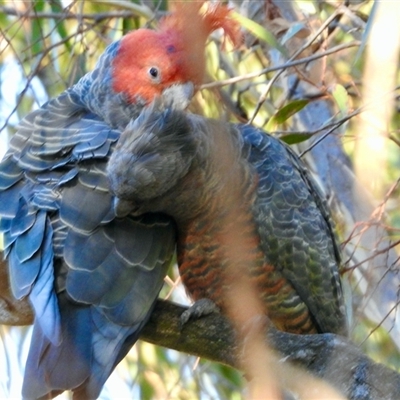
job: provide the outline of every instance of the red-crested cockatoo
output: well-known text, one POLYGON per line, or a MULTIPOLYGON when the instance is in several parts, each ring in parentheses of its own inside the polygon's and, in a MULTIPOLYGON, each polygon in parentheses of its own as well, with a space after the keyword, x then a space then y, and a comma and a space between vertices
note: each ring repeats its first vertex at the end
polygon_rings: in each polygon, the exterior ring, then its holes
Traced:
POLYGON ((203 2, 177 3, 175 11, 161 20, 157 30, 140 29, 130 33, 108 46, 93 71, 82 77, 79 82, 23 119, 0 166, 0 218, 13 293, 18 298, 29 296, 35 315, 33 334, 26 367, 23 388, 23 398, 51 398, 68 389, 73 390, 75 399, 96 399, 109 375, 139 337, 142 328, 150 316, 175 250, 176 240, 175 224, 172 218, 159 214, 117 217, 106 171, 107 163, 123 130, 159 95, 179 110, 185 108, 203 77, 206 39, 212 31, 221 28, 236 44, 240 39, 239 26, 230 16, 230 11, 222 5, 214 4, 201 8, 203 2))

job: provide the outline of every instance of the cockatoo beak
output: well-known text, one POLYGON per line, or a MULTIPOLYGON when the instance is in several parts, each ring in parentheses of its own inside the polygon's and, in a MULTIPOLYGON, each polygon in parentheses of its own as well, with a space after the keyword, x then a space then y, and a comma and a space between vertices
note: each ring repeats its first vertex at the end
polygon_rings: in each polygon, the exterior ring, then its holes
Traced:
POLYGON ((195 88, 193 82, 189 82, 182 84, 175 84, 171 86, 164 90, 162 94, 162 98, 164 106, 173 108, 175 110, 182 110, 186 109, 189 105, 192 98, 195 92, 195 88))

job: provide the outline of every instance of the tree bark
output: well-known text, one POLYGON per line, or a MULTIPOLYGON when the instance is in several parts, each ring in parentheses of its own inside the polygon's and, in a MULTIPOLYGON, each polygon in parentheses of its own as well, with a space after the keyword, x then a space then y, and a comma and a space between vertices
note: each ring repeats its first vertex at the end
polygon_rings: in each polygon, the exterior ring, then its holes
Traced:
MULTIPOLYGON (((268 345, 277 352, 277 362, 283 366, 294 363, 326 381, 349 399, 373 399, 398 400, 400 396, 400 375, 388 368, 371 360, 360 351, 357 346, 346 339, 332 334, 306 335, 296 335, 278 331, 270 327, 266 330, 265 339, 268 345)), ((238 368, 240 364, 240 352, 236 346, 234 329, 228 320, 220 314, 212 314, 196 320, 191 320, 181 328, 180 316, 186 308, 167 301, 159 300, 151 317, 141 334, 141 339, 154 344, 238 368)), ((8 325, 26 325, 32 323, 33 316, 29 303, 26 299, 17 301, 13 298, 9 287, 6 263, 3 260, 0 264, 0 323, 8 325)))
MULTIPOLYGON (((280 354, 280 362, 287 363, 295 363, 328 382, 335 388, 349 399, 394 399, 400 399, 400 375, 381 364, 376 363, 366 356, 353 344, 345 338, 331 334, 305 335, 296 335, 278 331, 272 328, 268 328, 265 338, 268 344, 280 354)), ((159 300, 150 320, 145 327, 141 335, 141 339, 159 345, 228 365, 236 368, 240 362, 238 358, 234 331, 228 320, 219 314, 213 314, 188 323, 180 330, 180 316, 185 308, 169 302, 159 300)))
POLYGON ((28 325, 33 323, 33 314, 29 302, 26 300, 16 300, 12 294, 10 288, 6 261, 4 261, 2 252, 0 252, 0 320, 0 324, 7 325, 28 325))

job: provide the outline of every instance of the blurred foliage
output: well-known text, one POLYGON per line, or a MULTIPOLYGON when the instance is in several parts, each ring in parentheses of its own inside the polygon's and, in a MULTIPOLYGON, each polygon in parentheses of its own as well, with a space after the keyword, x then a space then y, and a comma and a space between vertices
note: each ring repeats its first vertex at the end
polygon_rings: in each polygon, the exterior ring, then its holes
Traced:
MULTIPOLYGON (((373 19, 374 1, 351 0, 346 2, 331 0, 296 1, 304 19, 288 26, 282 19, 265 25, 242 16, 238 7, 236 17, 254 35, 246 35, 245 45, 233 51, 228 42, 224 48, 220 35, 215 34, 207 47, 207 83, 253 74, 252 79, 243 79, 233 83, 202 90, 196 97, 192 111, 211 117, 243 122, 251 119, 254 124, 277 132, 281 138, 290 144, 300 143, 312 136, 312 132, 297 132, 292 129, 291 118, 314 98, 329 97, 336 105, 338 119, 347 116, 361 106, 362 75, 365 61, 365 46, 373 19), (291 100, 279 81, 279 74, 286 69, 276 68, 273 49, 277 53, 296 52, 296 40, 315 33, 324 21, 347 4, 346 12, 339 14, 315 41, 297 57, 308 57, 343 44, 343 49, 323 58, 310 69, 305 77, 310 85, 309 98, 291 100), (356 41, 360 46, 350 45, 356 41)), ((152 25, 167 10, 167 1, 72 1, 50 0, 19 1, 3 0, 0 4, 0 131, 2 140, 6 140, 23 116, 73 84, 83 75, 92 69, 105 47, 131 29, 152 25)), ((104 391, 102 398, 115 398, 116 387, 125 385, 132 398, 153 399, 215 399, 240 399, 243 394, 243 381, 240 373, 227 367, 165 349, 155 347, 146 343, 138 343, 114 373, 119 376, 104 391)), ((385 330, 366 320, 358 321, 352 337, 376 360, 400 370, 400 359, 398 351, 389 338, 385 330)), ((397 97, 396 112, 388 130, 393 140, 389 146, 388 163, 384 185, 388 190, 399 178, 400 162, 399 152, 400 136, 399 96, 397 97)), ((387 200, 384 222, 394 242, 399 239, 400 220, 399 187, 395 186, 387 200)), ((179 280, 175 268, 170 275, 170 287, 163 289, 163 295, 180 302, 188 302, 180 285, 171 286, 179 280)), ((7 366, 9 379, 7 385, 2 382, 0 397, 7 397, 11 391, 13 376, 19 374, 23 362, 16 366, 8 361, 7 366)), ((348 154, 353 156, 355 131, 353 117, 347 123, 343 143, 348 154)), ((3 348, 8 360, 14 356, 15 347, 9 346, 8 330, 1 332, 3 348)), ((20 347, 18 358, 27 357, 20 347)), ((400 75, 397 81, 397 89, 400 84, 400 75)))

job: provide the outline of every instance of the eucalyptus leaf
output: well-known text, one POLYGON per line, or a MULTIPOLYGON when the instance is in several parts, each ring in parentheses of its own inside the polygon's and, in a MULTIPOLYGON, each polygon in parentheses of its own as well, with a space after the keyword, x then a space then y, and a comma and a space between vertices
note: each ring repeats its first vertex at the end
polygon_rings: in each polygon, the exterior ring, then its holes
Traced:
POLYGON ((284 55, 286 55, 286 51, 284 47, 279 43, 274 35, 266 28, 236 12, 232 13, 233 18, 237 20, 240 24, 258 38, 279 51, 284 55))
POLYGON ((275 113, 270 119, 266 128, 269 132, 275 130, 278 125, 280 125, 286 121, 292 116, 304 108, 310 101, 306 99, 299 99, 291 102, 287 104, 275 113))

